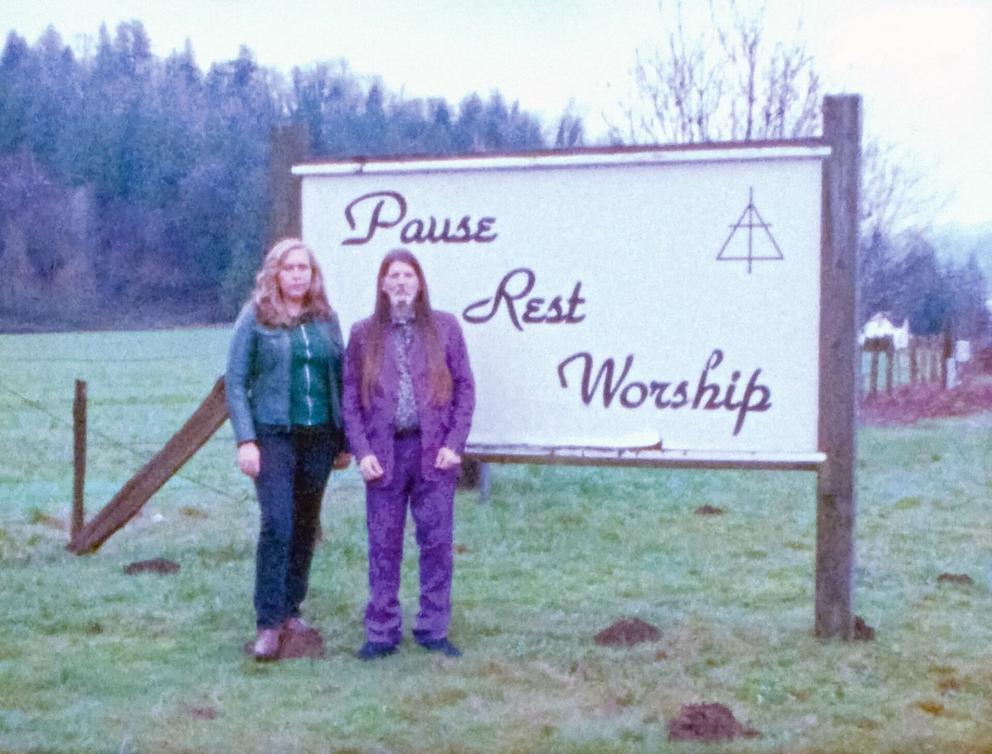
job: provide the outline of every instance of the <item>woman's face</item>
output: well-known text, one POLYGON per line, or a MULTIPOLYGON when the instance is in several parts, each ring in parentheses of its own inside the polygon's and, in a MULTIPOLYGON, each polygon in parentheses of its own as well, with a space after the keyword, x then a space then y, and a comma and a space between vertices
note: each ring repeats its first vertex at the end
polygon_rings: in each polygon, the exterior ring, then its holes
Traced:
POLYGON ((295 248, 284 257, 277 277, 277 281, 282 297, 288 301, 301 302, 310 289, 313 272, 307 251, 303 248, 295 248))
POLYGON ((407 306, 412 304, 418 294, 420 285, 416 272, 413 266, 405 262, 399 261, 393 261, 387 270, 382 282, 382 290, 388 297, 392 306, 407 306))

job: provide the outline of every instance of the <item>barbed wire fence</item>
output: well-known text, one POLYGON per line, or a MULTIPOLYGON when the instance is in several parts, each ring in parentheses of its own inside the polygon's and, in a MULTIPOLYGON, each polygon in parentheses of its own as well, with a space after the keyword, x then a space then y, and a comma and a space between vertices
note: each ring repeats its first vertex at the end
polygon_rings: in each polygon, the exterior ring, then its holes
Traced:
MULTIPOLYGON (((169 439, 155 440, 146 440, 136 443, 124 443, 104 432, 87 427, 87 436, 99 438, 104 444, 126 453, 143 462, 149 460, 138 448, 155 448, 163 446, 169 439)), ((0 393, 8 396, 23 405, 46 416, 57 423, 72 429, 74 424, 71 420, 52 411, 40 401, 30 398, 0 380, 0 393)), ((250 493, 246 492, 240 495, 235 495, 217 486, 196 478, 187 473, 177 472, 173 476, 193 485, 208 490, 220 497, 239 503, 244 501, 250 497, 250 493)), ((79 362, 96 362, 107 363, 112 360, 105 359, 41 358, 22 358, 20 359, 5 359, 5 363, 49 362, 56 363, 79 362)), ((159 357, 139 359, 121 359, 121 363, 126 363, 176 360, 159 357)), ((207 443, 229 442, 225 437, 212 437, 207 443)))

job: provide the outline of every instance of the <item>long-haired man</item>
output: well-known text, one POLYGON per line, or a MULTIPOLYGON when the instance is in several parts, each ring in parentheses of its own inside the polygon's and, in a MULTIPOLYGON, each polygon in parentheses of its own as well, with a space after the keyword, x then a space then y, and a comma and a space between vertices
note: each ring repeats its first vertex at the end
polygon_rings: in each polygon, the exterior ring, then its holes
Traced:
POLYGON ((408 506, 414 521, 420 556, 420 605, 412 635, 423 648, 456 657, 461 653, 448 639, 453 555, 453 504, 456 477, 474 409, 474 382, 462 333, 455 316, 431 308, 425 276, 417 259, 405 248, 388 252, 378 270, 374 314, 353 327, 346 352, 343 408, 347 437, 365 482, 370 596, 365 614, 365 642, 356 655, 365 661, 393 653, 402 638, 401 611, 398 597, 406 510, 408 506))

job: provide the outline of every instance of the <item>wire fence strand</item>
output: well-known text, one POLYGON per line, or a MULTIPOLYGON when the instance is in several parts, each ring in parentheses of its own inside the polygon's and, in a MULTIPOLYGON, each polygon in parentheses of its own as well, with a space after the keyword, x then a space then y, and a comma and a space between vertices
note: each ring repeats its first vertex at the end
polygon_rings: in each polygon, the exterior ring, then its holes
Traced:
MULTIPOLYGON (((58 423, 73 428, 73 423, 65 418, 56 414, 48 409, 40 402, 23 395, 18 391, 0 382, 0 390, 14 397, 20 402, 37 411, 44 414, 58 423)), ((181 473, 177 472, 174 476, 192 484, 201 487, 229 500, 240 502, 245 499, 244 495, 236 496, 218 487, 181 473)), ((125 451, 138 459, 148 461, 145 457, 132 447, 102 432, 88 428, 87 433, 97 437, 113 447, 125 451)), ((147 443, 141 443, 143 447, 147 443)))

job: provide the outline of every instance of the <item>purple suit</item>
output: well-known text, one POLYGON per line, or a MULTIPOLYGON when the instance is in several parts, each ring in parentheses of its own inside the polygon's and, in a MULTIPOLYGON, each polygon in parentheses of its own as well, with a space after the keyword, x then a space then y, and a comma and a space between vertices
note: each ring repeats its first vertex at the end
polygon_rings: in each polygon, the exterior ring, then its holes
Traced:
POLYGON ((469 432, 474 403, 474 383, 463 336, 456 317, 437 310, 432 314, 452 380, 452 396, 446 404, 434 405, 430 398, 427 356, 416 330, 407 357, 421 432, 412 436, 397 437, 395 427, 400 375, 396 353, 387 337, 384 347, 379 378, 367 408, 361 403, 361 367, 370 319, 353 325, 345 357, 343 403, 345 427, 351 451, 357 460, 374 453, 383 468, 383 476, 366 484, 370 598, 364 619, 368 641, 397 644, 401 637, 401 612, 398 599, 404 526, 408 503, 416 528, 416 536, 420 551, 420 607, 414 632, 419 641, 446 638, 450 613, 453 531, 453 501, 457 468, 441 471, 434 466, 439 448, 447 447, 461 455, 469 432))

